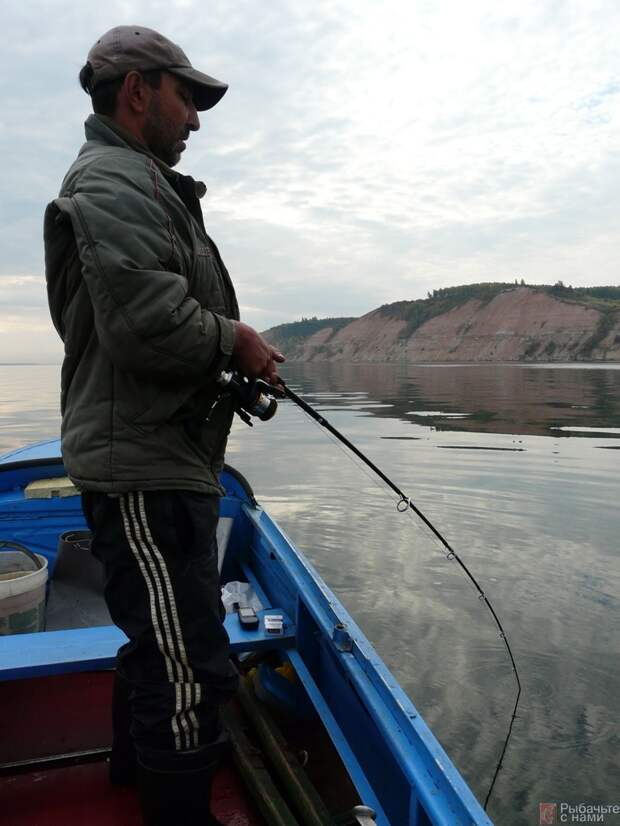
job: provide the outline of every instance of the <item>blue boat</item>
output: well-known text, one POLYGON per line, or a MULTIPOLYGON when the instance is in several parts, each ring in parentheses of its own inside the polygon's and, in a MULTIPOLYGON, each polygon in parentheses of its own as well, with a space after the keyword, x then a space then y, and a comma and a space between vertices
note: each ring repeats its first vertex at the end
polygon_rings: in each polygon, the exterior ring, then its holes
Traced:
MULTIPOLYGON (((418 712, 357 625, 310 564, 259 505, 245 479, 229 467, 221 475, 226 494, 221 500, 219 538, 221 582, 248 582, 261 604, 259 629, 245 630, 234 612, 225 617, 233 653, 255 688, 254 703, 278 719, 279 728, 321 730, 331 753, 347 777, 324 795, 325 805, 317 803, 317 820, 298 804, 290 804, 290 821, 259 807, 260 819, 230 820, 235 823, 344 823, 386 826, 448 826, 492 823, 418 712), (264 617, 281 618, 283 630, 273 633, 266 629, 264 617)), ((0 750, 0 793, 4 824, 19 826, 29 823, 126 823, 131 806, 124 797, 124 820, 114 820, 119 804, 90 801, 93 815, 87 822, 77 802, 74 810, 66 792, 57 819, 39 820, 26 810, 35 793, 33 777, 43 778, 87 764, 101 769, 107 749, 105 724, 97 729, 97 674, 108 684, 117 649, 126 637, 101 614, 85 611, 77 621, 50 631, 0 636, 0 686, 3 722, 20 715, 21 735, 5 737, 0 750), (29 703, 38 704, 39 734, 30 733, 29 703), (13 809, 6 790, 22 788, 13 809), (53 735, 57 719, 63 718, 64 734, 53 735), (50 696, 62 698, 50 709, 50 696), (10 703, 24 703, 19 713, 10 703)), ((16 542, 47 559, 52 602, 59 564, 57 551, 60 534, 86 530, 78 497, 66 479, 57 439, 29 446, 0 457, 0 541, 16 542)), ((311 798, 304 769, 297 765, 293 773, 311 798)), ((312 775, 307 749, 300 759, 312 775)), ((237 747, 234 722, 231 723, 233 746, 237 747)), ((17 729, 13 718, 5 731, 17 729)), ((286 783, 275 783, 280 792, 286 783)))

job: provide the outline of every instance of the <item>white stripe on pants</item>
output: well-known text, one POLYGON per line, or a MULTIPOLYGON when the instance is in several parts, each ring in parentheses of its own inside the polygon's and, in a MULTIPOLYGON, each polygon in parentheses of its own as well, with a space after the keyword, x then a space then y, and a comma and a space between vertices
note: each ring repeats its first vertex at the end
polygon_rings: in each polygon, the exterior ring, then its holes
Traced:
POLYGON ((185 648, 172 586, 166 564, 151 534, 147 520, 143 493, 139 491, 122 495, 120 499, 121 512, 126 538, 145 581, 149 596, 150 615, 158 647, 164 657, 168 679, 175 686, 175 710, 170 719, 176 750, 198 747, 198 721, 192 706, 192 695, 199 696, 199 686, 195 685, 193 671, 189 665, 185 648))

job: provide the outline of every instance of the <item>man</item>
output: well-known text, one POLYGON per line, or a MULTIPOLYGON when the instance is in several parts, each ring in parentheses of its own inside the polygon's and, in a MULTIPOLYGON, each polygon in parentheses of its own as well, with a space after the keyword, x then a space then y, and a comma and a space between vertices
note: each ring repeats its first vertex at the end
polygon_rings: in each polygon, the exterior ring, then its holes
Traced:
POLYGON ((115 730, 110 775, 112 782, 131 782, 136 754, 139 791, 145 824, 218 823, 209 812, 210 784, 222 743, 216 709, 235 689, 220 601, 215 534, 221 490, 218 479, 235 402, 223 393, 216 380, 225 367, 275 383, 282 356, 240 320, 233 286, 218 251, 205 230, 199 199, 206 187, 174 171, 190 135, 200 127, 198 112, 215 106, 228 86, 193 68, 183 50, 155 31, 137 26, 121 26, 104 34, 91 49, 79 80, 92 99, 94 113, 86 122, 86 141, 45 215, 46 274, 51 315, 65 346, 61 396, 63 457, 68 473, 82 492, 84 513, 93 533, 92 549, 105 568, 105 596, 113 620, 130 639, 119 651, 113 708, 115 730))

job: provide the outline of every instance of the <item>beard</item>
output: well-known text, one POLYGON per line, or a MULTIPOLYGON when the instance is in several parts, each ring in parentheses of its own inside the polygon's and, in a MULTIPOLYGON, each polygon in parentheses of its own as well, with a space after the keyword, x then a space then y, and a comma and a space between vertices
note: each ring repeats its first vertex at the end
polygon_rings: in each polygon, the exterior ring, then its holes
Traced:
POLYGON ((179 135, 179 126, 163 115, 158 97, 154 95, 149 105, 142 131, 144 140, 150 151, 158 158, 172 168, 179 162, 181 155, 179 143, 188 136, 186 129, 179 135))

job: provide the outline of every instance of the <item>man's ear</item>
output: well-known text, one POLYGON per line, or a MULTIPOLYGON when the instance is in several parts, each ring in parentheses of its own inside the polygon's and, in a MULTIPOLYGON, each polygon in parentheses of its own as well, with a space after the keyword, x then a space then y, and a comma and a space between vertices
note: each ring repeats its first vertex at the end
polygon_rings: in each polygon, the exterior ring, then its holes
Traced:
POLYGON ((144 114, 150 102, 153 92, 153 90, 140 73, 136 71, 130 71, 124 78, 119 94, 128 109, 135 114, 144 114))

